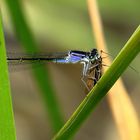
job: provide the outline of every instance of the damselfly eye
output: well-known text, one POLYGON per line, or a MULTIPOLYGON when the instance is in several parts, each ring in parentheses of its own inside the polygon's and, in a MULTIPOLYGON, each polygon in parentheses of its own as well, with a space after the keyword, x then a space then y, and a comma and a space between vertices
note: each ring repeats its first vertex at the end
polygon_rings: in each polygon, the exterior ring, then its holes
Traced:
POLYGON ((93 56, 89 56, 90 60, 91 59, 95 58, 93 56))

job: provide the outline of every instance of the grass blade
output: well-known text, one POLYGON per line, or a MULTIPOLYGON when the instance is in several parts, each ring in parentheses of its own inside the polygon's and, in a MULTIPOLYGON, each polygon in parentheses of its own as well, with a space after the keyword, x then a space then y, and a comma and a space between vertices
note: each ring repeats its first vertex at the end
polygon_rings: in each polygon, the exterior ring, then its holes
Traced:
MULTIPOLYGON (((119 135, 121 140, 138 140, 140 139, 139 130, 140 129, 138 116, 133 104, 125 87, 121 78, 119 78, 116 83, 110 91, 109 90, 108 99, 109 105, 115 121, 119 135)), ((95 37, 96 43, 98 50, 104 50, 105 52, 109 52, 107 50, 105 36, 104 38, 103 28, 102 24, 97 0, 87 0, 88 4, 89 13, 91 21, 93 32, 95 37)), ((104 60, 105 65, 106 64, 111 65, 111 60, 109 57, 104 60)), ((103 67, 103 71, 105 72, 107 68, 105 67, 103 67)), ((112 47, 115 49, 113 45, 112 47)))
MULTIPOLYGON (((39 87, 41 91, 43 99, 44 99, 48 113, 50 121, 52 125, 52 129, 55 133, 56 132, 60 129, 63 124, 63 120, 58 102, 57 103, 57 98, 56 98, 53 90, 51 86, 51 81, 49 78, 48 73, 46 68, 43 65, 35 69, 33 69, 33 73, 39 87)), ((16 30, 16 35, 19 40, 27 53, 37 53, 38 51, 38 46, 30 30, 30 29, 25 20, 20 1, 18 0, 11 1, 13 0, 6 0, 6 3, 9 9, 9 13, 11 14, 11 18, 14 26, 15 32, 16 30)))
POLYGON ((10 93, 10 86, 8 74, 8 69, 6 59, 6 54, 5 47, 4 36, 2 26, 2 21, 0 16, 0 140, 16 140, 15 129, 15 127, 13 115, 12 103, 10 93))
POLYGON ((76 132, 81 125, 85 120, 91 112, 106 94, 113 85, 124 71, 129 65, 131 62, 137 55, 140 51, 140 25, 123 48, 104 75, 103 75, 99 81, 91 91, 86 97, 73 114, 63 127, 57 134, 53 139, 54 140, 70 139, 76 132))

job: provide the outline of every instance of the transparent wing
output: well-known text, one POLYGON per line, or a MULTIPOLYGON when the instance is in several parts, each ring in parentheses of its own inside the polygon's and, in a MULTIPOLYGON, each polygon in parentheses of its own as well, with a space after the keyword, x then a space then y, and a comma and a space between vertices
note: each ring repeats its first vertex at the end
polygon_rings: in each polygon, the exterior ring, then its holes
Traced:
POLYGON ((48 53, 50 54, 46 53, 29 53, 31 54, 27 53, 29 54, 25 53, 27 54, 21 53, 11 53, 11 52, 9 53, 8 51, 7 56, 7 60, 8 64, 13 65, 20 65, 27 64, 44 63, 49 61, 56 62, 53 60, 58 60, 63 59, 68 56, 68 52, 60 53, 48 53))

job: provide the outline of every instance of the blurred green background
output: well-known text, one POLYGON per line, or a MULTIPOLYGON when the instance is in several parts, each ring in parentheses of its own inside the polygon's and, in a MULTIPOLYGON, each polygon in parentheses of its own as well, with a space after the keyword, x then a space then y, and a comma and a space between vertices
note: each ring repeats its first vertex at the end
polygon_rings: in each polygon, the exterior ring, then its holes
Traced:
MULTIPOLYGON (((27 0, 21 1, 22 9, 28 24, 31 29, 40 48, 39 48, 41 52, 58 52, 72 50, 72 49, 88 51, 95 47, 95 44, 92 32, 90 20, 88 13, 87 2, 84 0, 71 0, 67 1, 63 0, 27 0)), ((39 93, 39 90, 35 81, 31 73, 31 69, 27 68, 20 69, 20 68, 14 66, 10 72, 12 94, 17 134, 17 140, 43 140, 50 139, 52 135, 49 119, 47 117, 42 99, 39 93)), ((123 46, 136 28, 140 23, 140 1, 136 0, 131 1, 125 0, 121 1, 121 0, 116 1, 110 0, 100 0, 98 1, 102 19, 109 52, 114 57, 123 46)), ((51 78, 51 82, 62 110, 65 121, 66 121, 85 96, 84 87, 81 81, 81 71, 82 66, 79 64, 74 65, 70 64, 52 64, 47 64, 49 70, 49 74, 51 78)), ((76 135, 75 140, 93 140, 118 140, 119 138, 116 127, 115 125, 106 99, 104 99, 98 106, 81 128, 76 135)), ((140 93, 139 95, 140 87, 140 56, 138 56, 133 62, 131 66, 135 68, 138 72, 136 72, 129 67, 123 76, 124 83, 131 97, 133 103, 140 117, 140 108, 139 103, 140 93)), ((0 0, 4 29, 6 40, 7 51, 16 53, 24 51, 15 34, 6 5, 4 0, 0 0)))

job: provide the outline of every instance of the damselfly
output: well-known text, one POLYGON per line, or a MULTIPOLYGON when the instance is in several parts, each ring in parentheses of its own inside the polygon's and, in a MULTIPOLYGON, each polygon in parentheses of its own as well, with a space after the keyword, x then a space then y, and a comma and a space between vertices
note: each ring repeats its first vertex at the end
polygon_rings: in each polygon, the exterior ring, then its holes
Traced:
POLYGON ((97 82, 100 78, 102 73, 102 59, 97 50, 98 49, 93 49, 89 52, 80 51, 76 50, 72 50, 66 53, 57 53, 53 54, 39 55, 30 56, 22 57, 24 56, 11 57, 7 57, 7 60, 8 62, 19 63, 19 60, 21 64, 22 63, 29 61, 36 62, 48 61, 56 63, 73 63, 73 64, 77 63, 81 63, 83 64, 82 77, 81 79, 88 90, 89 92, 91 89, 97 82))

